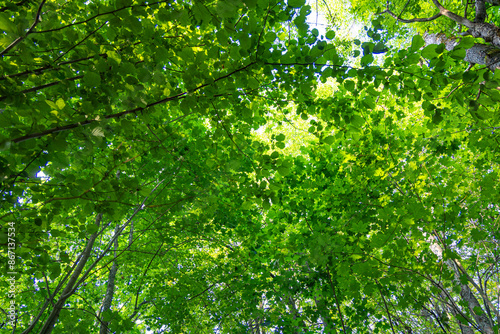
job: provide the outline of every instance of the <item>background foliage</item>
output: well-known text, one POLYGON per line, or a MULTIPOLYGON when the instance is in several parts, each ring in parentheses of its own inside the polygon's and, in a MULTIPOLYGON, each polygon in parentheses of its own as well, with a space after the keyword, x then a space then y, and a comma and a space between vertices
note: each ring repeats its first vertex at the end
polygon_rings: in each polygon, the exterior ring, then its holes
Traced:
MULTIPOLYGON (((390 4, 360 1, 344 6, 322 3, 331 25, 323 32, 306 24, 311 8, 304 0, 184 1, 20 1, 0 4, 0 125, 1 231, 2 279, 17 271, 14 298, 2 298, 2 328, 15 333, 246 333, 475 333, 498 333, 499 319, 499 115, 498 110, 500 73, 489 63, 474 64, 466 58, 482 44, 489 50, 484 59, 496 57, 495 42, 477 35, 461 37, 466 28, 445 16, 413 27, 381 11, 401 11, 400 18, 430 17, 436 13, 436 3, 396 2, 390 4), (358 37, 343 34, 336 21, 340 17, 353 18, 366 25, 358 37), (424 30, 457 40, 452 48, 426 42, 424 30), (16 306, 13 318, 8 315, 12 299, 16 306), (15 253, 8 251, 14 241, 15 253)), ((495 0, 487 3, 487 22, 496 25, 495 0)), ((446 8, 462 15, 463 2, 446 2, 446 8)), ((0 281, 0 293, 8 297, 11 285, 7 279, 0 281)), ((466 16, 473 21, 477 8, 471 3, 466 16)))

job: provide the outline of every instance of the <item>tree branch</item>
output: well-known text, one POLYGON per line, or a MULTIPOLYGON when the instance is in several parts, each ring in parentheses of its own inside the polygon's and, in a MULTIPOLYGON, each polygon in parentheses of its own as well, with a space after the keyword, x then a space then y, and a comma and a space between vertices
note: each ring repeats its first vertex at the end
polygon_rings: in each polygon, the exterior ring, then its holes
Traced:
POLYGON ((432 0, 434 4, 438 9, 441 15, 445 16, 449 18, 457 23, 466 27, 470 29, 474 29, 474 23, 466 18, 460 16, 450 11, 442 6, 438 0, 432 0))
POLYGON ((433 21, 434 20, 438 18, 443 15, 441 13, 437 13, 437 14, 431 17, 427 18, 421 18, 407 19, 403 19, 388 9, 387 9, 382 12, 377 15, 379 15, 387 13, 398 21, 405 23, 425 22, 433 21))
MULTIPOLYGON (((53 86, 57 85, 64 81, 74 81, 83 78, 83 75, 80 75, 61 80, 55 81, 45 84, 38 86, 33 87, 19 92, 20 94, 24 94, 34 92, 53 86)), ((1 95, 0 100, 1 101, 5 100, 8 96, 2 96, 1 95)))
MULTIPOLYGON (((115 238, 114 247, 114 255, 115 259, 114 260, 111 268, 109 272, 107 285, 105 297, 102 304, 102 310, 100 316, 102 313, 110 310, 114 295, 115 287, 115 280, 118 269, 118 266, 116 258, 116 251, 118 247, 118 239, 119 238, 115 238)), ((107 321, 102 321, 100 327, 100 334, 107 334, 108 330, 109 322, 107 321)), ((118 237, 118 233, 120 228, 120 224, 118 222, 115 227, 114 236, 118 237)))
MULTIPOLYGON (((11 140, 11 142, 16 143, 22 142, 31 139, 42 137, 50 134, 72 129, 96 122, 95 118, 90 120, 87 120, 49 129, 41 132, 26 135, 11 140)), ((175 95, 158 100, 149 104, 144 107, 138 107, 118 113, 104 116, 101 118, 108 119, 119 118, 128 114, 136 114, 145 110, 150 107, 168 102, 174 100, 184 98, 188 93, 187 91, 175 95)), ((216 79, 211 83, 205 83, 195 88, 190 92, 195 92, 214 83, 227 78, 237 73, 245 70, 255 64, 255 62, 250 62, 250 63, 240 68, 230 72, 216 79)), ((66 80, 76 80, 78 77, 74 77, 66 80)), ((189 115, 192 113, 178 117, 181 118, 189 115)), ((222 94, 216 95, 214 96, 217 97, 222 96, 222 94)), ((55 85, 55 82, 50 84, 55 85)), ((174 119, 170 122, 176 121, 174 119)))
POLYGON ((43 7, 46 1, 47 0, 42 0, 42 1, 39 6, 36 15, 35 20, 29 29, 24 36, 20 36, 15 40, 1 52, 0 51, 0 56, 2 56, 13 48, 19 43, 26 38, 29 34, 33 33, 33 31, 36 26, 40 21, 42 7, 43 7))
POLYGON ((393 334, 395 334, 395 330, 394 330, 392 318, 389 310, 384 296, 381 289, 380 284, 378 281, 376 281, 378 289, 384 304, 387 316, 388 316, 389 323, 393 334))
MULTIPOLYGON (((57 31, 73 26, 82 24, 87 23, 93 20, 98 17, 111 14, 127 9, 137 7, 149 7, 155 5, 161 4, 162 3, 169 2, 169 0, 163 0, 165 1, 160 1, 153 3, 147 4, 147 3, 135 5, 131 5, 120 8, 110 11, 102 13, 97 14, 87 19, 82 21, 76 22, 60 27, 47 30, 34 32, 38 34, 50 32, 57 31)), ((45 3, 46 0, 44 0, 45 3)))
POLYGON ((109 22, 107 21, 104 22, 104 23, 100 25, 97 29, 94 30, 86 36, 80 41, 76 44, 69 48, 69 49, 54 60, 53 63, 57 62, 58 60, 66 55, 72 50, 77 47, 91 36, 97 32, 99 30, 105 25, 109 22))
POLYGON ((341 308, 341 306, 337 297, 336 291, 332 281, 330 272, 328 266, 327 267, 327 272, 328 278, 335 300, 337 308, 337 309, 344 333, 348 333, 345 325, 342 312, 340 306, 341 308))
MULTIPOLYGON (((52 331, 62 309, 67 299, 71 294, 74 288, 75 284, 83 269, 86 264, 92 250, 95 240, 97 236, 98 232, 96 230, 91 236, 83 252, 79 262, 74 272, 71 276, 66 286, 62 292, 58 300, 54 306, 48 318, 41 329, 40 334, 50 334, 52 331)), ((95 224, 99 227, 102 217, 102 213, 99 213, 96 218, 95 224)))

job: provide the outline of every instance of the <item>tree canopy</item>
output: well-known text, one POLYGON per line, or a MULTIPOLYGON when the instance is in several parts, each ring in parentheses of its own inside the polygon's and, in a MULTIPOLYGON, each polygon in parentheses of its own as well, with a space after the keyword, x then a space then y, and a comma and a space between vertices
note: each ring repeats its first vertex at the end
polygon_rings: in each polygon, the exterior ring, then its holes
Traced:
POLYGON ((497 0, 455 1, 354 1, 348 5, 331 1, 279 0, 91 0, 84 2, 56 0, 0 1, 0 146, 1 216, 0 328, 16 333, 477 333, 498 334, 500 321, 500 188, 499 183, 500 19, 497 0), (323 11, 329 21, 326 29, 312 25, 312 8, 323 11), (346 33, 344 17, 362 27, 358 37, 346 33))

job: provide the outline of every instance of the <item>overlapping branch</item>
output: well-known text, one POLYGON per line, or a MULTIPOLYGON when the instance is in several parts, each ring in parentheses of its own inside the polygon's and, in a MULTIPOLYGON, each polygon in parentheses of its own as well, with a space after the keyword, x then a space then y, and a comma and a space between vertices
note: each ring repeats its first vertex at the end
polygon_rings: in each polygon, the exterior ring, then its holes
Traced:
POLYGON ((431 17, 427 18, 422 18, 404 19, 400 18, 400 17, 388 9, 387 9, 380 13, 381 14, 388 14, 397 20, 404 23, 426 22, 429 22, 434 20, 442 16, 442 14, 441 13, 437 13, 437 14, 431 17))
POLYGON ((34 32, 36 25, 40 22, 41 18, 41 12, 43 7, 46 2, 46 0, 42 0, 38 8, 35 19, 33 23, 30 27, 29 29, 24 36, 21 36, 16 39, 2 51, 0 52, 0 56, 2 56, 13 48, 19 43, 23 40, 29 35, 34 32))

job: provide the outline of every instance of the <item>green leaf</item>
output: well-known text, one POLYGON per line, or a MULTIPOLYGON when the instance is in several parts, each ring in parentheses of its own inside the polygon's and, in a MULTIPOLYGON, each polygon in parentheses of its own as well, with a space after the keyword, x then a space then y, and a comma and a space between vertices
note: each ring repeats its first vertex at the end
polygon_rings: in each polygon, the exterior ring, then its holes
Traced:
POLYGON ((252 208, 253 202, 254 201, 248 200, 247 200, 242 203, 241 208, 244 210, 248 210, 252 208))
POLYGON ((249 77, 248 82, 248 84, 249 88, 254 89, 255 89, 259 88, 260 84, 258 80, 253 77, 249 77))
POLYGON ((269 210, 271 206, 270 202, 268 198, 264 198, 262 202, 262 206, 264 210, 269 210))
POLYGON ((99 87, 101 83, 101 78, 99 74, 94 72, 89 72, 84 75, 83 80, 84 84, 88 87, 99 87))
POLYGON ((50 267, 50 278, 53 280, 55 280, 60 276, 61 272, 61 268, 59 263, 53 263, 50 267))
POLYGON ((476 315, 480 315, 484 314, 484 312, 482 308, 478 306, 476 306, 472 308, 474 309, 473 310, 476 315))
POLYGON ((278 148, 283 149, 287 146, 286 145, 284 142, 277 142, 276 145, 278 148))
POLYGON ((288 0, 288 5, 293 8, 299 8, 305 5, 306 1, 304 0, 288 0))
POLYGON ((106 53, 108 57, 108 58, 113 60, 119 65, 121 62, 121 58, 120 54, 115 51, 107 51, 106 53))
POLYGON ((284 134, 280 133, 280 134, 276 136, 276 140, 282 142, 280 141, 284 141, 286 137, 285 136, 284 134))
POLYGON ((151 76, 150 71, 145 68, 139 68, 137 72, 137 76, 140 82, 145 83, 149 82, 151 78, 151 76))
POLYGON ((327 31, 325 36, 327 39, 331 39, 330 40, 335 38, 335 32, 331 30, 329 30, 330 31, 327 31))
POLYGON ((60 110, 62 110, 66 105, 66 104, 63 99, 60 98, 60 100, 59 98, 56 102, 56 107, 60 110))
POLYGON ((388 51, 388 47, 383 43, 381 42, 377 42, 379 43, 376 43, 373 49, 373 54, 379 54, 384 53, 388 51))
POLYGON ((436 51, 439 45, 434 44, 430 44, 423 49, 421 54, 422 54, 423 57, 429 59, 433 59, 435 58, 440 54, 436 51))
POLYGON ((333 136, 328 136, 323 139, 323 140, 326 144, 330 145, 334 143, 335 141, 335 137, 333 136))
POLYGON ((88 234, 92 234, 97 232, 98 231, 98 227, 97 225, 92 223, 92 224, 87 225, 87 227, 86 231, 88 234))
POLYGON ((468 36, 464 36, 466 37, 461 38, 459 45, 459 47, 467 49, 470 49, 473 45, 474 47, 475 41, 474 37, 468 36))
POLYGON ((236 5, 237 4, 232 1, 224 1, 222 0, 217 2, 216 11, 217 9, 218 14, 222 16, 224 18, 229 18, 235 15, 236 15, 238 8, 236 5))
POLYGON ((286 167, 278 167, 278 171, 280 175, 285 176, 289 175, 290 173, 290 169, 286 167))
POLYGON ((358 115, 353 115, 351 119, 351 124, 357 127, 360 127, 365 124, 365 122, 364 118, 358 115))
POLYGON ((370 64, 374 61, 374 58, 372 54, 367 54, 361 58, 361 64, 362 66, 366 66, 370 64))
POLYGON ((441 110, 440 109, 436 109, 436 110, 432 118, 433 123, 435 124, 439 124, 443 119, 441 112, 441 110))
POLYGON ((265 40, 271 43, 272 43, 276 40, 277 36, 278 35, 274 32, 268 32, 265 37, 265 40))
POLYGON ((53 109, 59 109, 58 105, 55 103, 49 100, 45 100, 46 103, 53 109))
POLYGON ((0 12, 0 29, 6 32, 11 33, 15 33, 16 29, 16 28, 15 24, 11 21, 6 13, 0 12))
POLYGON ((464 324, 468 324, 469 322, 466 318, 459 314, 455 314, 455 316, 460 322, 460 323, 464 324))
POLYGON ((0 143, 0 151, 5 151, 9 150, 12 144, 12 141, 6 140, 1 142, 0 143))
POLYGON ((410 51, 414 52, 418 50, 425 45, 425 41, 424 40, 421 36, 417 34, 412 39, 412 41, 410 51))
POLYGON ((465 58, 466 54, 466 50, 461 48, 456 48, 450 53, 451 57, 455 59, 462 60, 465 58))
POLYGON ((2 231, 0 231, 0 243, 5 244, 7 244, 8 240, 8 234, 6 232, 2 231))
POLYGON ((101 317, 102 321, 109 322, 112 318, 112 311, 110 310, 106 310, 101 313, 101 317))
POLYGON ((344 82, 344 86, 347 90, 351 92, 354 91, 355 87, 355 83, 351 80, 347 80, 345 81, 344 82))

